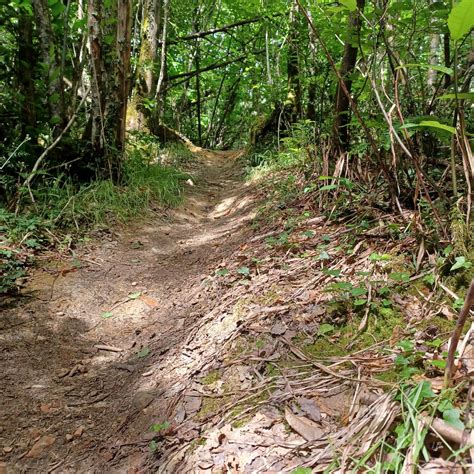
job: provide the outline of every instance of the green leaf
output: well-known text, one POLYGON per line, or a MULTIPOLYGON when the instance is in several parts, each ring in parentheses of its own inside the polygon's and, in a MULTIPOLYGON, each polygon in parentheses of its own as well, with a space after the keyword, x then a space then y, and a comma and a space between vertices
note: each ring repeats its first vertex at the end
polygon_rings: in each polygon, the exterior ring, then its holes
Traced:
POLYGON ((330 260, 331 258, 327 251, 323 251, 319 254, 318 259, 321 260, 330 260))
POLYGON ((143 358, 147 357, 150 353, 151 352, 149 347, 145 347, 137 353, 137 357, 139 358, 143 358))
POLYGON ((443 419, 451 426, 460 430, 464 430, 465 427, 463 422, 461 421, 460 416, 460 412, 457 408, 453 408, 447 410, 443 412, 443 419))
POLYGON ((137 293, 133 293, 129 294, 127 298, 130 300, 134 300, 138 299, 141 295, 143 293, 139 292, 135 292, 137 293))
POLYGON ((319 335, 324 335, 329 333, 333 331, 334 330, 334 326, 330 324, 325 323, 320 325, 318 332, 319 335))
POLYGON ((365 299, 357 299, 353 302, 354 306, 362 306, 366 304, 367 302, 367 300, 365 299))
POLYGON ((421 399, 431 398, 435 398, 435 394, 432 389, 431 382, 429 381, 423 381, 421 386, 421 390, 420 393, 421 399))
POLYGON ((339 269, 323 269, 323 272, 328 275, 336 277, 339 277, 341 274, 341 270, 339 269))
POLYGON ((293 474, 310 474, 312 473, 312 469, 310 468, 299 467, 295 469, 290 473, 293 474))
POLYGON ((111 312, 103 312, 101 316, 104 319, 108 319, 114 316, 115 315, 111 312))
POLYGON ((458 298, 454 301, 453 305, 453 309, 458 310, 462 308, 464 304, 464 300, 462 298, 458 298))
POLYGON ((389 278, 395 281, 400 282, 408 282, 409 280, 409 274, 408 274, 404 272, 394 272, 389 275, 389 278))
POLYGON ((339 282, 329 285, 329 288, 332 290, 350 290, 354 287, 353 286, 350 282, 339 282))
POLYGON ((321 191, 327 191, 336 189, 340 186, 339 185, 333 184, 329 184, 329 185, 322 186, 322 187, 318 189, 321 191))
POLYGON ((432 365, 435 367, 439 368, 444 370, 446 367, 446 361, 444 360, 439 359, 437 360, 431 360, 430 363, 432 365))
POLYGON ((359 296, 364 295, 367 293, 367 289, 365 288, 359 287, 355 287, 357 288, 354 288, 350 291, 352 296, 356 297, 359 296))
POLYGON ((471 30, 474 26, 474 0, 462 0, 454 6, 449 15, 448 20, 448 26, 452 39, 459 40, 471 30))
POLYGON ((250 274, 250 269, 248 267, 244 266, 241 267, 237 269, 237 273, 238 273, 242 275, 247 276, 250 274))
POLYGON ((426 63, 410 63, 408 64, 404 64, 397 67, 396 69, 406 68, 417 67, 424 69, 430 69, 445 73, 445 74, 449 75, 453 75, 455 71, 451 68, 441 65, 434 65, 426 63))
POLYGON ((218 276, 225 276, 229 274, 229 270, 226 268, 223 268, 216 270, 215 274, 218 276))
POLYGON ((396 346, 401 348, 404 352, 412 352, 414 348, 414 344, 410 341, 406 340, 402 340, 397 343, 396 346))
POLYGON ((167 422, 162 423, 158 423, 152 424, 151 428, 149 429, 153 432, 155 432, 159 433, 159 432, 167 429, 170 427, 170 423, 166 421, 167 422))
POLYGON ((421 121, 418 126, 424 127, 428 127, 435 128, 447 131, 448 132, 454 134, 456 133, 456 129, 454 127, 443 124, 437 121, 421 121))
POLYGON ((388 261, 392 258, 390 254, 383 254, 373 253, 369 256, 369 260, 374 261, 388 261))
MULTIPOLYGON (((474 92, 459 92, 457 95, 457 99, 464 100, 474 100, 474 92)), ((449 93, 440 96, 436 99, 444 100, 448 100, 455 99, 457 94, 453 93, 449 93)))
POLYGON ((357 9, 357 5, 356 0, 339 0, 339 3, 352 12, 356 10, 357 9))
POLYGON ((455 258, 455 262, 450 269, 451 272, 460 269, 469 269, 472 265, 472 263, 466 260, 464 256, 460 256, 455 258))

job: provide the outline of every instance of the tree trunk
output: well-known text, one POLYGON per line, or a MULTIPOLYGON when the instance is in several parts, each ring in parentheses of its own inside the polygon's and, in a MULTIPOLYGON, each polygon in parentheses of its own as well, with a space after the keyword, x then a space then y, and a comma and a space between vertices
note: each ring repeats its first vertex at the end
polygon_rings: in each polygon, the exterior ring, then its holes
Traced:
POLYGON ((287 75, 288 79, 288 91, 287 102, 293 107, 289 118, 290 123, 293 123, 302 117, 302 93, 300 76, 298 46, 299 41, 298 20, 298 6, 296 2, 293 2, 290 12, 289 22, 288 47, 287 75))
POLYGON ((89 36, 89 46, 91 77, 91 113, 90 122, 85 132, 90 134, 89 138, 93 149, 99 156, 105 153, 106 140, 105 135, 105 116, 106 94, 105 71, 101 30, 102 11, 101 6, 101 0, 89 0, 88 5, 87 20, 89 36))
POLYGON ((166 88, 165 86, 168 74, 167 73, 167 34, 169 15, 169 4, 170 0, 163 0, 163 23, 161 35, 161 44, 160 67, 160 71, 157 83, 155 97, 157 104, 157 111, 155 119, 158 123, 162 123, 163 121, 165 97, 165 92, 166 88))
POLYGON ((33 32, 32 17, 28 15, 20 15, 18 22, 18 65, 17 76, 19 84, 19 88, 23 97, 21 112, 22 137, 24 138, 27 134, 31 135, 35 133, 36 117, 35 94, 34 80, 32 74, 35 63, 35 52, 33 48, 33 32))
POLYGON ((146 117, 149 116, 149 112, 143 105, 144 99, 152 99, 154 93, 157 80, 156 74, 154 74, 154 68, 157 58, 158 34, 161 22, 162 13, 162 4, 161 0, 144 0, 142 10, 140 30, 140 47, 134 88, 128 110, 128 118, 127 120, 129 129, 140 130, 144 128, 146 124, 146 117))
MULTIPOLYGON (((361 20, 360 15, 365 5, 365 0, 357 0, 357 10, 349 14, 348 21, 348 38, 345 43, 343 56, 340 71, 341 78, 344 83, 349 94, 351 93, 352 85, 352 80, 351 76, 355 68, 358 50, 358 43, 361 27, 361 20)), ((334 142, 335 148, 341 151, 347 151, 349 143, 349 135, 348 130, 350 106, 349 98, 344 91, 340 81, 337 86, 335 106, 334 142)))
POLYGON ((116 82, 117 80, 116 91, 116 122, 115 149, 121 152, 124 147, 126 126, 127 106, 129 89, 130 69, 131 39, 131 0, 118 0, 117 31, 116 45, 117 61, 116 82))
POLYGON ((62 84, 60 82, 60 64, 58 60, 56 45, 51 23, 51 17, 47 0, 32 0, 39 40, 39 44, 41 59, 44 64, 46 73, 45 81, 47 90, 47 96, 48 111, 51 117, 51 122, 53 125, 60 124, 65 125, 66 120, 64 112, 64 96, 62 84))
MULTIPOLYGON (((440 44, 440 35, 437 33, 432 33, 430 40, 430 50, 429 65, 438 65, 438 52, 440 44)), ((435 92, 437 79, 437 71, 434 69, 429 69, 427 83, 429 90, 433 93, 435 92)))

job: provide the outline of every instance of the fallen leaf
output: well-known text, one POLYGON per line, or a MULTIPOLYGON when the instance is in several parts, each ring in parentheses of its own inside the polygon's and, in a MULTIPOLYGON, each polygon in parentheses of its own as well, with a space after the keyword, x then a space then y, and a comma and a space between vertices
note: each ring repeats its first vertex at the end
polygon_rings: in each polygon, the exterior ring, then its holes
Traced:
POLYGON ((150 351, 149 347, 145 347, 137 353, 137 357, 140 358, 144 358, 149 355, 150 351))
POLYGON ((140 300, 147 304, 148 306, 153 307, 153 308, 158 306, 159 304, 157 300, 153 298, 146 295, 141 295, 140 298, 140 300))
POLYGON ((142 410, 149 406, 155 398, 155 397, 152 393, 145 391, 139 391, 134 395, 133 400, 133 404, 138 410, 142 410))
POLYGON ((142 292, 134 292, 136 293, 131 293, 126 297, 130 300, 134 300, 139 298, 142 294, 142 292))
POLYGON ((297 401, 303 413, 309 417, 309 418, 315 422, 319 422, 321 419, 321 413, 319 408, 314 401, 314 400, 303 397, 299 397, 297 401))
POLYGON ((103 312, 101 316, 103 319, 107 319, 112 317, 115 315, 112 312, 108 311, 104 312, 103 312))
POLYGON ((56 439, 54 436, 46 435, 41 437, 38 441, 35 442, 33 446, 30 450, 26 455, 27 458, 38 458, 43 455, 44 451, 54 443, 56 439))
POLYGON ((184 420, 186 416, 186 411, 183 404, 180 403, 177 407, 176 409, 176 413, 174 419, 174 420, 177 424, 181 424, 184 420))
POLYGON ((184 400, 186 413, 188 414, 188 416, 195 413, 200 409, 202 402, 202 398, 199 396, 186 396, 184 400))
POLYGON ((294 415, 286 406, 285 411, 285 419, 292 429, 308 441, 311 441, 319 439, 324 436, 324 431, 320 427, 320 426, 308 418, 301 416, 294 415))
POLYGON ((283 335, 287 331, 287 327, 284 323, 280 322, 277 323, 272 326, 271 330, 271 334, 275 336, 283 335))

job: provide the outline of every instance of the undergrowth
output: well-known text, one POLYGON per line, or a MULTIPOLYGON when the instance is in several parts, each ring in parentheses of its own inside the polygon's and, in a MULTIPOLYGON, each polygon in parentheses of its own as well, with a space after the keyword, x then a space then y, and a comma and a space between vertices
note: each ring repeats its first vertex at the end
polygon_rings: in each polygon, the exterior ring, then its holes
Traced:
POLYGON ((28 193, 22 193, 26 196, 18 214, 0 203, 0 293, 5 292, 15 287, 16 281, 24 275, 24 267, 28 260, 23 253, 30 254, 42 247, 60 244, 65 238, 69 241, 92 230, 107 229, 114 225, 123 225, 139 217, 146 217, 158 206, 163 208, 176 206, 181 202, 183 193, 183 182, 190 177, 173 166, 163 164, 164 156, 168 162, 181 163, 190 159, 189 151, 183 145, 176 145, 163 149, 156 140, 136 134, 129 140, 122 171, 122 179, 118 185, 110 180, 95 180, 89 183, 76 183, 66 176, 45 176, 37 186, 32 189, 35 203, 27 201, 28 193))
MULTIPOLYGON (((328 254, 325 242, 311 250, 321 252, 315 258, 321 261, 321 270, 333 281, 326 287, 330 292, 330 300, 326 302, 326 318, 320 326, 318 335, 313 341, 304 334, 292 340, 308 357, 320 360, 332 360, 369 349, 371 353, 388 358, 386 364, 374 372, 373 377, 395 389, 394 398, 401 408, 401 413, 386 438, 372 444, 366 455, 353 460, 354 472, 405 472, 406 467, 444 456, 459 463, 462 452, 443 445, 429 434, 428 422, 424 426, 419 420, 435 416, 459 431, 464 430, 463 415, 466 407, 465 392, 461 385, 455 389, 438 390, 446 365, 447 345, 465 294, 474 276, 474 249, 472 243, 473 227, 466 226, 466 217, 458 202, 440 199, 429 205, 421 195, 413 208, 407 202, 402 216, 390 209, 387 197, 387 185, 383 181, 371 191, 340 173, 336 178, 322 175, 323 156, 311 156, 310 149, 316 149, 304 129, 309 124, 301 124, 281 143, 280 148, 254 149, 248 156, 247 178, 257 183, 269 200, 260 210, 253 225, 262 234, 271 233, 265 240, 268 247, 283 254, 307 258, 298 248, 301 235, 312 239, 316 232, 298 230, 300 224, 314 217, 325 216, 326 223, 341 225, 352 231, 340 239, 337 258, 328 254), (375 282, 371 271, 342 280, 337 260, 351 254, 361 240, 369 247, 367 268, 377 267, 379 281, 375 282), (407 302, 414 301, 425 309, 421 312, 407 302), (442 218, 433 216, 436 208, 442 218), (423 227, 417 225, 415 217, 423 223, 423 227), (447 231, 444 237, 441 226, 447 231), (372 289, 369 298, 367 288, 372 289)), ((329 469, 339 468, 336 458, 329 469)))

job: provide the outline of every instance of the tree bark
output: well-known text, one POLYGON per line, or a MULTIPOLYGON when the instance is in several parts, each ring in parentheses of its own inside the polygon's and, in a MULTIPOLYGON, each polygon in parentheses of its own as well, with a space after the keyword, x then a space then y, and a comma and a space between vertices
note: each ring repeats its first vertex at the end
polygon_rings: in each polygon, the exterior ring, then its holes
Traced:
POLYGON ((160 67, 160 71, 157 83, 155 97, 157 104, 157 115, 155 118, 158 124, 163 122, 166 87, 165 84, 167 80, 167 32, 168 28, 170 0, 163 0, 163 23, 161 35, 161 44, 160 67))
POLYGON ((117 82, 116 93, 116 103, 117 113, 115 141, 115 148, 120 152, 124 149, 126 125, 127 107, 130 79, 130 65, 131 43, 131 0, 118 0, 117 31, 116 45, 117 59, 117 65, 116 78, 117 82))
POLYGON ((293 2, 290 12, 289 22, 288 47, 287 75, 288 79, 288 90, 287 101, 292 107, 291 113, 289 119, 290 123, 293 123, 302 117, 302 93, 300 76, 298 42, 299 44, 298 17, 298 6, 296 2, 293 2))
POLYGON ((39 39, 39 45, 42 61, 45 65, 46 75, 45 79, 48 98, 47 96, 48 111, 51 117, 51 122, 53 125, 60 124, 65 124, 66 120, 64 112, 64 96, 62 84, 60 82, 60 64, 58 58, 56 45, 51 23, 51 17, 47 0, 32 0, 32 4, 35 16, 39 39))
POLYGON ((105 71, 101 30, 102 11, 101 6, 101 0, 88 0, 88 6, 87 19, 89 38, 89 46, 91 77, 91 112, 90 123, 86 131, 89 136, 90 142, 95 152, 101 155, 104 154, 106 144, 105 131, 105 116, 106 94, 105 71))
POLYGON ((357 10, 349 14, 348 21, 348 39, 345 43, 341 66, 340 69, 340 74, 342 81, 339 81, 336 92, 335 110, 334 139, 335 148, 341 151, 347 151, 349 144, 349 135, 348 130, 350 106, 350 101, 348 96, 345 92, 341 82, 344 82, 345 88, 350 95, 352 88, 352 80, 351 76, 354 71, 357 59, 358 47, 358 43, 361 27, 361 19, 360 14, 363 10, 365 5, 365 0, 357 0, 357 10))
POLYGON ((32 73, 35 63, 35 52, 33 48, 33 32, 32 17, 29 15, 20 15, 18 22, 18 63, 17 76, 19 84, 19 88, 23 96, 23 100, 21 106, 21 111, 22 139, 28 134, 32 135, 35 131, 36 119, 35 88, 32 73))

